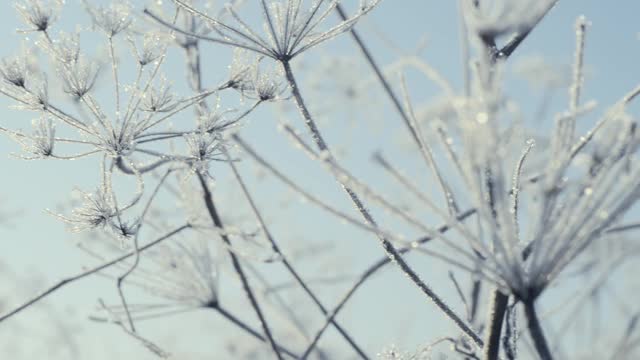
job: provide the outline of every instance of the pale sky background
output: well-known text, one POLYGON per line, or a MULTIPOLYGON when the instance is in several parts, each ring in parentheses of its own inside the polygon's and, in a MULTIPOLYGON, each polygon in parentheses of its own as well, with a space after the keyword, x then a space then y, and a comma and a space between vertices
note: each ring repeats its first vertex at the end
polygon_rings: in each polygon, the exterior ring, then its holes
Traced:
MULTIPOLYGON (((73 274, 91 262, 73 247, 79 236, 69 233, 61 222, 45 212, 67 202, 74 187, 89 190, 95 187, 98 171, 96 158, 77 161, 21 161, 7 154, 20 152, 19 146, 5 136, 0 136, 0 214, 4 214, 0 221, 0 313, 60 278, 73 274)), ((542 96, 513 72, 514 65, 530 57, 542 57, 550 64, 563 68, 571 63, 575 46, 574 21, 582 14, 592 23, 587 32, 585 62, 587 67, 583 99, 598 101, 597 115, 640 82, 639 1, 561 0, 511 58, 507 76, 510 92, 530 122, 542 96)), ((86 317, 94 312, 98 296, 117 303, 114 283, 94 276, 62 290, 43 302, 0 325, 0 357, 11 353, 13 359, 47 358, 52 359, 153 359, 149 353, 115 326, 89 322, 86 317), (60 343, 72 343, 73 352, 66 347, 60 343)), ((340 320, 372 355, 393 343, 411 351, 441 336, 455 334, 449 322, 395 269, 389 268, 362 290, 341 314, 340 320)), ((358 26, 380 64, 388 64, 397 57, 397 49, 410 54, 424 39, 426 46, 420 55, 461 90, 462 83, 457 10, 453 0, 385 0, 358 26)), ((307 205, 305 217, 290 209, 268 216, 288 243, 304 249, 304 240, 317 245, 326 240, 338 242, 339 254, 323 265, 299 265, 312 276, 324 265, 330 274, 355 275, 383 253, 372 236, 350 229, 307 205)), ((337 126, 325 132, 330 143, 354 146, 345 158, 345 163, 368 182, 384 184, 379 171, 369 160, 370 151, 381 148, 401 165, 416 164, 402 158, 409 152, 398 144, 405 129, 382 95, 372 107, 380 106, 384 109, 370 125, 364 125, 361 117, 354 133, 337 126)), ((283 169, 302 172, 297 178, 313 189, 327 192, 328 199, 349 208, 331 179, 297 152, 277 129, 274 106, 268 105, 246 121, 241 133, 283 169)), ((142 329, 144 335, 190 359, 202 358, 221 347, 221 334, 232 336, 235 330, 215 314, 191 314, 145 322, 142 329)), ((460 311, 460 307, 444 268, 419 255, 409 257, 426 279, 460 311), (438 280, 431 281, 430 274, 435 274, 438 280)), ((23 35, 14 32, 22 26, 10 1, 0 2, 0 33, 4 34, 0 56, 16 53, 23 35)), ((311 50, 298 66, 328 55, 352 56, 361 64, 355 71, 367 71, 348 35, 344 35, 327 45, 311 50)), ((214 83, 223 79, 230 59, 228 50, 204 43, 205 78, 214 83)), ((7 109, 13 102, 0 96, 0 125, 15 129, 29 129, 32 114, 7 109)), ((436 96, 435 87, 413 73, 408 74, 413 100, 421 104, 436 96)), ((89 24, 77 0, 68 0, 62 19, 53 26, 72 29, 76 23, 89 24)), ((271 192, 269 186, 273 181, 251 181, 260 203, 266 208, 273 202, 282 201, 284 190, 277 186, 271 192)), ((317 290, 330 308, 353 280, 317 290)), ((183 87, 184 70, 179 61, 169 61, 165 70, 178 88, 183 87)), ((552 99, 552 114, 566 103, 566 90, 560 88, 552 99)), ((342 340, 333 333, 324 344, 335 344, 342 354, 351 354, 342 340)), ((317 310, 305 301, 314 330, 321 319, 317 310)), ((218 186, 220 202, 231 204, 244 199, 228 196, 218 186)), ((237 306, 243 318, 257 326, 251 310, 237 306)), ((297 113, 289 112, 288 120, 302 129, 297 113)), ((228 272, 227 284, 238 292, 234 274, 228 272)), ((550 115, 538 122, 541 129, 549 126, 552 119, 550 115)), ((218 179, 222 185, 230 177, 225 167, 218 179)), ((144 1, 131 1, 140 13, 144 1)), ((255 167, 246 165, 245 174, 255 174, 255 167)), ((89 44, 85 43, 85 51, 96 54, 89 44)), ((302 78, 303 89, 312 81, 302 78)), ((283 272, 274 269, 277 278, 283 272)), ((411 173, 421 170, 405 169, 411 173)))

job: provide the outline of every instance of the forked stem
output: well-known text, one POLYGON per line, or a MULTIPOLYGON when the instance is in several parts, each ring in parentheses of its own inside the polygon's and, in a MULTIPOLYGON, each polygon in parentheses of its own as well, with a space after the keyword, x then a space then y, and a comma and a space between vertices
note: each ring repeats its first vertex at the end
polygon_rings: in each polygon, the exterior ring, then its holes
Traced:
MULTIPOLYGON (((419 289, 430 299, 468 336, 479 346, 483 346, 483 341, 466 323, 463 319, 459 316, 426 284, 422 280, 419 276, 404 260, 401 255, 393 245, 384 237, 384 236, 378 235, 382 246, 388 257, 400 267, 400 268, 419 289)), ((326 152, 329 157, 332 157, 328 147, 309 111, 301 94, 288 60, 284 59, 281 62, 294 99, 299 110, 316 144, 320 151, 326 152)), ((373 227, 377 228, 377 224, 364 205, 357 194, 348 186, 340 181, 343 188, 365 221, 373 227)))

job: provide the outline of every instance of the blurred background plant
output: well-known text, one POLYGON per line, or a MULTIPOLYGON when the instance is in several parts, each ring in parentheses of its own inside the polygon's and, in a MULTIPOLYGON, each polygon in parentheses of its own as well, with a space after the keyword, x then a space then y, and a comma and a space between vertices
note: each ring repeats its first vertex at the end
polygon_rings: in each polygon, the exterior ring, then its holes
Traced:
POLYGON ((10 44, 17 51, 0 61, 0 92, 12 109, 0 124, 0 130, 21 147, 2 144, 14 156, 3 165, 2 187, 10 200, 1 209, 46 209, 45 215, 18 214, 2 227, 3 293, 0 297, 1 354, 27 359, 48 348, 47 358, 299 358, 468 359, 637 358, 640 341, 637 331, 639 282, 628 274, 638 263, 636 199, 640 190, 636 130, 638 79, 616 73, 617 68, 631 71, 639 54, 630 15, 637 5, 615 5, 606 10, 625 19, 597 25, 603 14, 593 2, 472 0, 402 5, 389 1, 182 1, 90 1, 23 0, 15 3, 16 33, 10 44), (26 267, 48 274, 41 282, 13 275, 26 267), (616 66, 596 51, 599 47, 615 55, 616 66), (54 232, 66 223, 69 233, 54 232))

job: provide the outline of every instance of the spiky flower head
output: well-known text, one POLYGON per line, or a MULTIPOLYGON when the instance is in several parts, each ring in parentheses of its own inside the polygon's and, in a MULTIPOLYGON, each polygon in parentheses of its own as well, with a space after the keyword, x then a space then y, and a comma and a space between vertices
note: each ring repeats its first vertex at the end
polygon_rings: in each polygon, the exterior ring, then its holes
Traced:
MULTIPOLYGON (((252 29, 245 23, 232 4, 226 8, 228 14, 235 20, 236 24, 223 20, 219 17, 213 17, 193 7, 189 1, 179 0, 173 0, 176 4, 207 22, 218 36, 197 36, 202 39, 242 48, 277 60, 286 61, 319 44, 331 39, 348 30, 363 16, 372 10, 381 0, 361 1, 356 14, 323 31, 319 30, 320 26, 339 4, 341 0, 321 0, 308 4, 303 0, 272 1, 268 5, 266 0, 259 1, 263 11, 264 27, 265 31, 252 29), (267 39, 260 35, 263 31, 267 33, 267 39)), ((190 29, 182 32, 188 34, 190 29)))
POLYGON ((15 4, 15 7, 22 19, 30 28, 23 31, 47 31, 51 25, 57 18, 58 14, 63 3, 63 0, 23 0, 15 4))
POLYGON ((91 16, 95 26, 102 30, 108 37, 113 37, 129 28, 133 21, 131 14, 131 6, 127 3, 123 1, 117 1, 112 3, 107 7, 98 7, 90 5, 86 0, 83 1, 87 10, 91 16))
POLYGON ((78 99, 81 99, 94 88, 99 72, 100 66, 95 62, 88 59, 84 56, 80 55, 77 60, 70 64, 64 64, 60 67, 59 72, 63 78, 64 91, 69 94, 78 99))
POLYGON ((188 133, 183 136, 187 144, 188 150, 188 160, 191 164, 191 168, 196 172, 205 173, 207 172, 209 162, 215 160, 221 160, 222 158, 221 146, 223 146, 221 136, 218 132, 214 133, 209 132, 197 131, 198 132, 188 133))

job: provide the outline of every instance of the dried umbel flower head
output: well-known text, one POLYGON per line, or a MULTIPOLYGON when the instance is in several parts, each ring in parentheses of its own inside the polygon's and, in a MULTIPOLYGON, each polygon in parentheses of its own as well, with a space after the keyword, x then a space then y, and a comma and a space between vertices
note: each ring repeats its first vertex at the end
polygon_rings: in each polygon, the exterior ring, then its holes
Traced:
POLYGON ((46 42, 44 47, 48 52, 54 61, 59 63, 62 65, 71 65, 77 62, 80 56, 80 33, 70 33, 60 32, 55 40, 51 42, 46 42))
POLYGON ((178 103, 175 99, 174 95, 171 91, 171 86, 167 83, 166 79, 163 79, 158 87, 151 87, 143 96, 142 103, 139 110, 152 113, 158 113, 169 112, 173 110, 177 107, 178 103))
POLYGON ((190 133, 183 135, 188 147, 188 161, 191 165, 192 170, 201 173, 207 173, 208 165, 210 161, 217 161, 223 159, 221 150, 222 142, 221 135, 222 134, 198 131, 196 132, 190 133))
POLYGON ((22 19, 30 28, 22 31, 40 31, 44 32, 48 30, 51 25, 57 18, 59 11, 63 4, 63 0, 24 0, 17 2, 15 6, 22 19))
POLYGON ((0 74, 5 82, 15 87, 24 88, 29 74, 29 70, 27 64, 27 60, 22 56, 17 56, 15 57, 2 59, 0 66, 0 74))
POLYGON ((131 6, 127 3, 123 1, 117 1, 112 3, 107 7, 96 7, 89 4, 86 0, 83 1, 87 10, 91 16, 95 26, 101 29, 108 37, 112 37, 128 29, 134 19, 131 16, 131 6))
POLYGON ((220 112, 217 108, 216 111, 210 112, 199 117, 197 127, 200 132, 216 133, 220 133, 224 131, 237 124, 237 120, 228 120, 224 117, 226 112, 220 112))
MULTIPOLYGON (((217 306, 219 293, 219 279, 218 260, 209 246, 209 241, 196 235, 195 237, 178 236, 160 244, 145 252, 139 264, 127 279, 127 284, 137 287, 149 294, 165 301, 159 306, 154 306, 149 309, 139 308, 135 306, 131 307, 131 316, 141 315, 150 315, 146 310, 152 311, 170 307, 191 308, 204 308, 217 306)), ((123 263, 119 265, 123 270, 131 267, 130 263, 123 263)))
MULTIPOLYGON (((303 0, 289 0, 282 2, 271 2, 268 6, 266 1, 261 1, 267 35, 266 39, 261 35, 262 31, 249 28, 236 11, 233 5, 227 5, 227 12, 237 24, 225 21, 220 18, 214 18, 194 7, 190 1, 174 0, 176 4, 192 14, 199 17, 213 29, 218 36, 206 36, 190 33, 190 29, 180 30, 181 33, 205 40, 241 48, 278 60, 287 61, 303 52, 348 30, 363 16, 372 10, 381 0, 361 1, 357 13, 325 31, 319 31, 319 27, 339 3, 341 0, 321 0, 308 4, 303 0), (304 7, 309 7, 305 12, 304 7)), ((153 17, 166 25, 170 25, 158 17, 146 11, 153 17)))
POLYGON ((55 140, 55 127, 50 116, 42 115, 41 117, 33 121, 33 129, 34 129, 32 137, 33 142, 28 149, 29 152, 34 154, 37 157, 48 157, 53 155, 55 140))
POLYGON ((85 95, 91 91, 95 85, 99 72, 100 68, 98 64, 82 55, 80 55, 77 60, 71 63, 61 65, 58 72, 61 74, 64 84, 64 91, 69 94, 78 99, 82 99, 85 95))
POLYGON ((282 80, 282 70, 271 67, 263 69, 262 63, 263 56, 249 57, 245 51, 236 51, 234 54, 234 59, 230 67, 230 79, 227 84, 231 88, 233 88, 250 98, 262 101, 273 101, 279 99, 286 89, 282 80))
POLYGON ((56 216, 71 225, 71 229, 76 232, 101 228, 111 224, 112 220, 116 215, 116 209, 113 198, 107 185, 103 183, 94 193, 88 193, 78 190, 81 196, 82 205, 72 211, 72 215, 68 217, 56 214, 56 216))
POLYGON ((131 123, 126 123, 120 126, 120 129, 115 128, 106 130, 104 135, 99 137, 99 142, 95 146, 100 149, 108 156, 112 158, 117 158, 130 155, 135 149, 136 145, 135 132, 130 127, 131 123))
POLYGON ((20 156, 23 159, 27 160, 40 159, 50 157, 54 157, 53 152, 55 141, 55 127, 52 121, 52 119, 44 114, 43 114, 38 118, 33 120, 32 123, 33 131, 31 135, 27 135, 22 132, 13 131, 0 127, 0 131, 7 133, 12 138, 21 145, 23 149, 28 155, 20 156))
POLYGON ((165 33, 159 32, 147 32, 142 37, 142 42, 141 46, 138 46, 133 38, 128 38, 131 44, 139 65, 143 67, 154 62, 166 53, 166 50, 169 42, 169 38, 165 33))
POLYGON ((151 282, 145 282, 145 289, 155 295, 186 305, 206 307, 211 307, 216 305, 218 301, 218 285, 219 281, 218 262, 214 257, 208 245, 209 241, 199 237, 190 241, 166 243, 166 247, 156 249, 153 260, 160 269, 164 269, 155 284, 151 282))
POLYGON ((233 54, 233 58, 232 62, 229 66, 229 75, 228 86, 241 92, 252 89, 252 75, 254 67, 254 62, 249 55, 247 51, 241 48, 235 48, 233 54))
POLYGON ((16 55, 0 60, 0 93, 8 96, 18 102, 18 107, 26 109, 35 110, 46 108, 48 101, 47 79, 45 74, 41 72, 36 57, 29 48, 23 47, 20 52, 16 55))
POLYGON ((272 101, 277 99, 279 95, 283 93, 285 88, 282 83, 276 80, 273 75, 269 74, 261 73, 256 78, 254 81, 254 86, 255 96, 261 101, 272 101))

